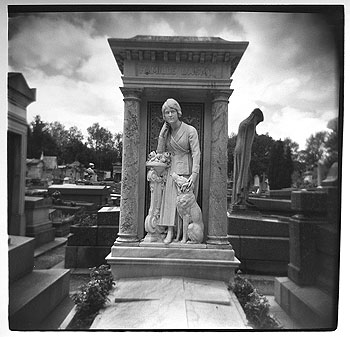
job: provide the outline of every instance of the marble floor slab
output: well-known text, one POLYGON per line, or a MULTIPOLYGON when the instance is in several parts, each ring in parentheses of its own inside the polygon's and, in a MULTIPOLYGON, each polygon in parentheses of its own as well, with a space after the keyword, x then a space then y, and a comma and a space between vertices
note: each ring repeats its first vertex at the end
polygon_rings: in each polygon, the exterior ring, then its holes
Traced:
POLYGON ((90 329, 109 330, 132 330, 136 329, 147 330, 154 330, 223 329, 249 329, 243 311, 238 302, 228 291, 225 282, 175 277, 157 277, 153 278, 119 279, 110 295, 110 301, 105 309, 101 310, 90 329))

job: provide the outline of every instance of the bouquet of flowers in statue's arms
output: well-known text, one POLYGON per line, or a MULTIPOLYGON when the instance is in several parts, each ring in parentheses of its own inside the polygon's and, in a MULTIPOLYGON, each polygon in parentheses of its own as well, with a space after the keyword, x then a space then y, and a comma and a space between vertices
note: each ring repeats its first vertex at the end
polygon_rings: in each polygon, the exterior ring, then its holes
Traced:
POLYGON ((152 151, 148 156, 147 164, 153 165, 157 163, 162 164, 160 165, 170 166, 171 161, 171 157, 170 153, 166 152, 162 153, 157 153, 154 151, 152 151))

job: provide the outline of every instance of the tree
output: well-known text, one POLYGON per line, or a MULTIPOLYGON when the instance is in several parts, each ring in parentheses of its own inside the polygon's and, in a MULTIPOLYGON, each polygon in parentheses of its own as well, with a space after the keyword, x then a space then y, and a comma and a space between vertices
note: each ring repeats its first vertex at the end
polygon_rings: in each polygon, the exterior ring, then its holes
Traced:
POLYGON ((284 159, 284 173, 285 171, 283 185, 285 185, 285 187, 291 187, 292 183, 292 175, 294 171, 294 163, 292 157, 292 152, 290 147, 288 144, 287 147, 284 143, 285 147, 284 159))
POLYGON ((65 154, 64 158, 66 163, 71 163, 75 161, 79 161, 82 164, 87 167, 89 163, 94 161, 95 157, 95 154, 93 150, 87 146, 87 144, 80 141, 76 139, 72 140, 72 142, 71 140, 65 149, 65 154))
POLYGON ((104 150, 108 150, 113 148, 113 137, 111 132, 103 127, 100 126, 99 123, 94 123, 92 126, 87 128, 88 134, 89 134, 88 139, 88 145, 92 148, 97 152, 104 150))
POLYGON ((45 155, 49 155, 53 156, 57 154, 58 146, 55 140, 51 135, 49 131, 49 126, 47 122, 42 121, 40 116, 36 115, 33 120, 30 124, 28 132, 27 149, 27 158, 40 158, 42 152, 45 155))
POLYGON ((294 161, 298 160, 299 154, 299 144, 293 141, 291 138, 288 137, 283 140, 285 148, 286 150, 288 146, 290 148, 291 156, 292 160, 294 161))
POLYGON ((272 147, 275 141, 271 138, 268 133, 261 135, 256 135, 253 142, 252 147, 252 153, 250 167, 251 172, 252 176, 257 175, 261 177, 263 174, 268 172, 269 162, 272 147))
MULTIPOLYGON (((114 141, 112 133, 107 129, 99 125, 99 123, 95 123, 91 126, 87 130, 89 134, 88 139, 88 144, 90 148, 94 150, 95 154, 94 162, 96 163, 98 168, 104 170, 112 170, 112 164, 116 158, 116 150, 114 145, 114 141)), ((120 139, 120 136, 116 137, 120 139)))
POLYGON ((115 160, 118 159, 122 160, 122 155, 123 145, 122 138, 123 140, 123 135, 120 131, 119 133, 116 133, 113 138, 114 146, 116 152, 116 156, 115 160))
POLYGON ((275 190, 278 189, 289 187, 291 186, 291 175, 290 170, 287 170, 287 163, 285 150, 283 141, 279 140, 274 143, 274 144, 271 150, 271 154, 268 173, 270 188, 275 190))
POLYGON ((300 159, 304 162, 307 167, 312 168, 316 166, 320 160, 325 159, 326 153, 327 151, 326 146, 326 142, 328 138, 329 134, 327 131, 322 131, 310 136, 306 141, 306 149, 300 152, 300 159))
POLYGON ((57 121, 56 121, 48 124, 48 130, 50 134, 55 140, 58 146, 63 147, 64 147, 67 145, 68 141, 68 131, 65 129, 64 125, 57 121))
MULTIPOLYGON (((274 142, 273 138, 271 138, 268 133, 263 135, 256 135, 253 142, 252 147, 251 159, 250 166, 250 172, 252 176, 258 175, 261 176, 268 171, 269 160, 270 156, 271 148, 274 142)), ((232 174, 234 167, 234 153, 236 142, 237 135, 233 133, 228 138, 227 154, 228 152, 228 175, 232 174)))
POLYGON ((326 163, 329 168, 334 162, 338 161, 339 144, 338 131, 338 117, 336 117, 328 122, 327 127, 331 130, 328 135, 325 145, 327 152, 326 159, 326 163))
MULTIPOLYGON (((81 131, 75 126, 71 127, 67 130, 63 124, 57 121, 51 122, 48 126, 48 130, 53 139, 55 139, 58 147, 57 152, 58 162, 59 164, 66 163, 71 163, 77 160, 81 162, 78 158, 84 158, 84 161, 86 161, 87 150, 87 146, 83 144, 83 136, 81 131)), ((91 156, 91 152, 89 155, 91 156)))

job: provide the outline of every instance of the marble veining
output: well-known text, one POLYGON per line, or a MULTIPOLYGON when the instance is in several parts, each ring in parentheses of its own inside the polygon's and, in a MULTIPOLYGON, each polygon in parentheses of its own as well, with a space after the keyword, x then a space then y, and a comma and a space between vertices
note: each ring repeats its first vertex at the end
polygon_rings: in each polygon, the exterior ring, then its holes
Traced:
POLYGON ((224 282, 176 277, 155 277, 156 278, 121 279, 115 284, 115 289, 110 296, 111 300, 95 319, 91 329, 168 329, 249 329, 242 315, 242 308, 237 308, 238 302, 233 300, 224 282))

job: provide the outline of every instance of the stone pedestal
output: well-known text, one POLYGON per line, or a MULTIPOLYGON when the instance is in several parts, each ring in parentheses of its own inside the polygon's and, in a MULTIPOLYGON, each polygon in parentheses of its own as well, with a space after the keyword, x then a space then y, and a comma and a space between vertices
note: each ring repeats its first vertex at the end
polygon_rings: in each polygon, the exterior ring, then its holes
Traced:
POLYGON ((184 244, 172 242, 170 244, 142 242, 133 247, 113 246, 110 253, 106 258, 107 263, 111 265, 112 272, 115 279, 139 277, 168 276, 182 276, 186 277, 228 281, 233 276, 236 269, 238 269, 240 262, 235 256, 235 252, 231 249, 227 249, 215 248, 211 245, 203 244, 184 244))
POLYGON ((289 229, 290 233, 290 262, 288 266, 288 277, 293 281, 299 285, 311 285, 315 283, 317 272, 317 253, 316 249, 317 229, 318 225, 324 224, 324 220, 320 216, 326 212, 326 193, 308 191, 298 191, 292 193, 292 209, 298 213, 291 217, 289 229))
POLYGON ((147 179, 150 183, 151 197, 151 202, 148 214, 145 220, 145 229, 147 234, 143 241, 146 242, 162 242, 165 237, 164 230, 159 224, 161 205, 162 197, 166 179, 165 174, 167 173, 165 164, 164 167, 151 167, 147 174, 147 179))

